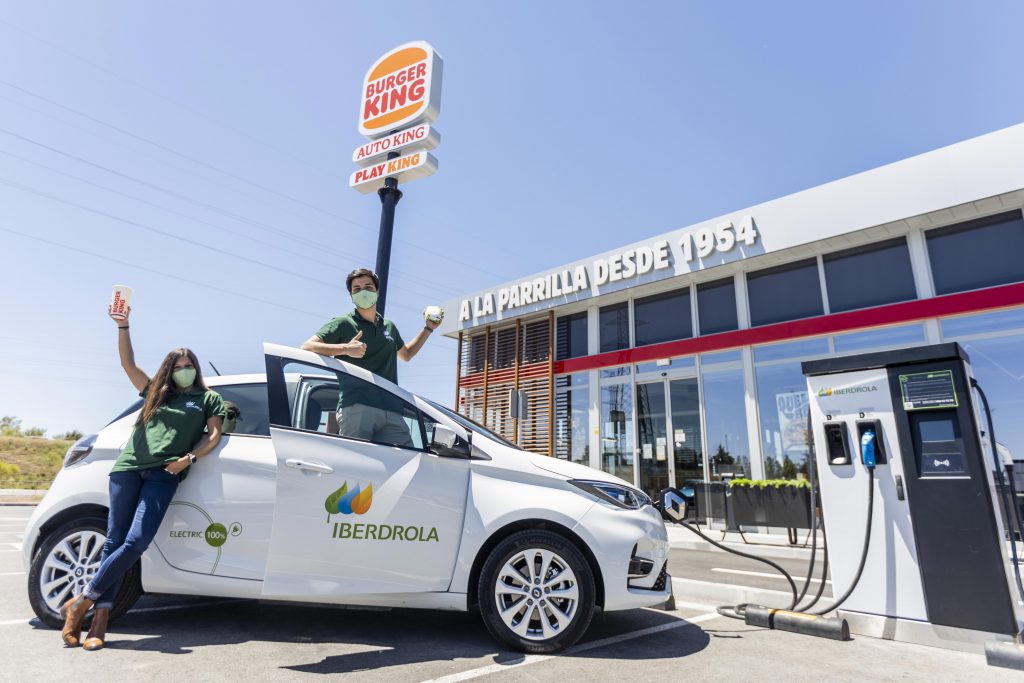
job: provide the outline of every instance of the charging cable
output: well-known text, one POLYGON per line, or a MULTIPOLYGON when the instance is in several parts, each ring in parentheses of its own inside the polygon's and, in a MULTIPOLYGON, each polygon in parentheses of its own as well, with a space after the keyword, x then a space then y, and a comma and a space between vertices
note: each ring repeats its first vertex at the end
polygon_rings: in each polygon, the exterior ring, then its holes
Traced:
MULTIPOLYGON (((993 458, 994 475, 998 475, 1001 483, 1004 469, 1008 484, 1000 487, 1000 497, 1002 498, 1016 582, 1019 596, 1024 600, 1024 588, 1021 577, 1017 547, 1010 515, 1011 508, 1018 528, 1024 541, 1024 527, 1021 523, 1020 511, 1016 503, 1017 495, 1013 474, 1013 464, 1006 464, 1000 469, 1000 459, 997 449, 993 422, 990 407, 985 394, 978 382, 972 376, 970 385, 976 389, 982 401, 987 421, 989 439, 993 458), (1008 492, 1011 500, 1006 501, 1008 492)), ((1018 642, 1024 638, 1024 628, 1017 635, 1018 642)))

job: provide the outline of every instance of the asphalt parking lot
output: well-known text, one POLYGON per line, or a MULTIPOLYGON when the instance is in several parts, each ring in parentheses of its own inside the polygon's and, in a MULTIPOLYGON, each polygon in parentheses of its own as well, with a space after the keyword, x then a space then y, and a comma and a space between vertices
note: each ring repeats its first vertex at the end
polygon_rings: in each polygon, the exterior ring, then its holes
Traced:
MULTIPOLYGON (((58 632, 35 621, 27 599, 19 549, 22 531, 32 507, 0 505, 0 681, 72 679, 78 681, 282 680, 425 681, 543 681, 648 679, 689 681, 758 679, 796 681, 978 681, 1024 680, 1022 674, 987 667, 982 656, 860 637, 846 643, 752 628, 717 615, 711 605, 679 604, 677 611, 643 610, 598 615, 584 640, 560 656, 527 656, 504 650, 491 639, 476 615, 412 610, 376 611, 149 595, 139 600, 135 609, 113 625, 106 649, 96 652, 63 648, 58 632)), ((674 550, 672 573, 681 573, 687 565, 674 550)))

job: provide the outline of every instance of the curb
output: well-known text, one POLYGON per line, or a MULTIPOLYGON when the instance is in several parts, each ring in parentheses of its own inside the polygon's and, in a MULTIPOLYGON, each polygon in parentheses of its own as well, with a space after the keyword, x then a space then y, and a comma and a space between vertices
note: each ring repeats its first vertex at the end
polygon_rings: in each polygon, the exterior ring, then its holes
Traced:
MULTIPOLYGON (((748 544, 725 541, 722 545, 751 554, 770 558, 810 560, 811 548, 780 546, 762 544, 748 544)), ((694 537, 694 540, 670 540, 670 548, 719 552, 725 552, 720 549, 701 539, 694 537)), ((819 558, 822 554, 823 548, 819 545, 817 553, 819 558)))
POLYGON ((690 579, 672 578, 674 597, 680 601, 724 605, 732 605, 746 603, 758 604, 768 606, 786 608, 792 600, 792 594, 788 592, 753 588, 729 584, 723 584, 690 579))

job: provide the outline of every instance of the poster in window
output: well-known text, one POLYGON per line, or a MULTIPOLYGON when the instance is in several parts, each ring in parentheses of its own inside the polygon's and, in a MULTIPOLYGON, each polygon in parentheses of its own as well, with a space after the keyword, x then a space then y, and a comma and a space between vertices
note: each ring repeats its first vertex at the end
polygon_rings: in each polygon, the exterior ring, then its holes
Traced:
POLYGON ((808 397, 806 391, 776 393, 776 398, 782 454, 802 454, 806 455, 809 451, 808 444, 807 423, 808 397))

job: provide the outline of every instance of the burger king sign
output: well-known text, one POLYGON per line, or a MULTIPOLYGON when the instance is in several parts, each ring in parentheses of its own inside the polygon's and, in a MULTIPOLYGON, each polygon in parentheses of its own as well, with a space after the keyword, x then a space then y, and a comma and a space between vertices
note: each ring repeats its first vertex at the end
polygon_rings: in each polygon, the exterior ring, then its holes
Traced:
POLYGON ((423 41, 416 41, 399 46, 379 58, 368 70, 364 79, 360 100, 359 133, 371 138, 378 138, 405 126, 434 121, 439 113, 442 79, 442 59, 429 44, 423 41))

